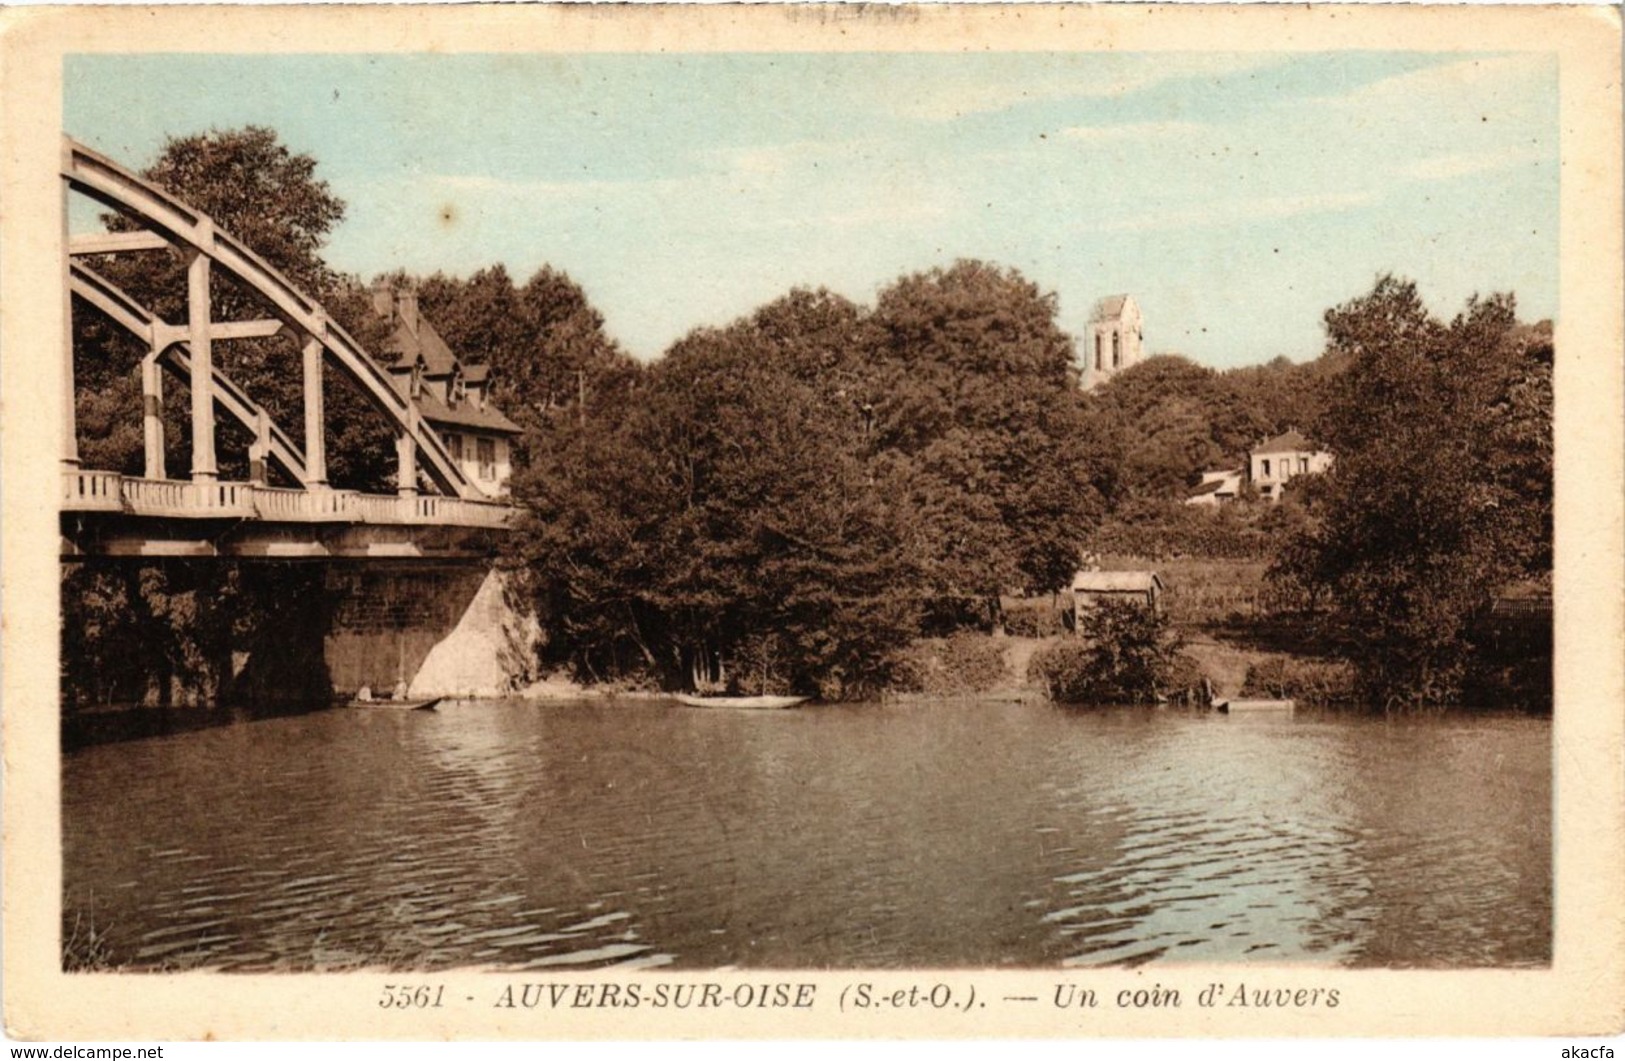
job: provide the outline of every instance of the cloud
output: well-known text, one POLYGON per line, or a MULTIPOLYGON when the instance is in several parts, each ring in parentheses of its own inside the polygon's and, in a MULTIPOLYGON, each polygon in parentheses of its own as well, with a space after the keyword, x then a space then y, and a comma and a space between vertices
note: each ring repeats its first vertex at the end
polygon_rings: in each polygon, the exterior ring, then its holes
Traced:
POLYGON ((420 185, 433 196, 465 194, 528 200, 542 199, 557 202, 587 202, 622 198, 676 190, 683 186, 683 181, 670 178, 627 180, 586 179, 575 181, 509 178, 486 175, 456 174, 433 174, 422 178, 420 185))
POLYGON ((1147 212, 1088 226, 1091 230, 1101 232, 1133 232, 1241 225, 1302 215, 1345 212, 1373 202, 1379 197, 1374 192, 1358 191, 1220 201, 1147 212))
POLYGON ((1449 180, 1465 176, 1514 168, 1528 163, 1549 160, 1553 154, 1542 146, 1518 146, 1496 151, 1450 153, 1417 160, 1399 167, 1398 174, 1412 180, 1428 182, 1449 180))
POLYGON ((1340 95, 1313 98, 1309 102, 1344 110, 1397 108, 1405 112, 1416 112, 1445 100, 1469 102, 1491 95, 1500 98, 1525 92, 1537 79, 1555 77, 1556 67, 1551 56, 1535 54, 1516 54, 1464 59, 1382 79, 1360 86, 1340 95))
POLYGON ((1062 129, 1059 134, 1068 139, 1089 143, 1095 143, 1193 136, 1210 131, 1211 127, 1197 123, 1176 121, 1127 123, 1111 125, 1078 126, 1062 129))
POLYGON ((1099 56, 1082 65, 1062 71, 1049 69, 1033 75, 1001 70, 935 80, 925 89, 898 87, 891 94, 891 110, 898 116, 942 123, 970 115, 997 113, 1027 104, 1072 99, 1123 97, 1173 81, 1238 73, 1282 62, 1282 55, 1267 53, 1235 53, 1227 54, 1150 54, 1099 56))
POLYGON ((750 178, 773 178, 830 161, 849 161, 867 148, 875 146, 878 142, 870 138, 842 141, 807 140, 732 148, 710 149, 697 153, 698 157, 716 161, 733 173, 750 178))

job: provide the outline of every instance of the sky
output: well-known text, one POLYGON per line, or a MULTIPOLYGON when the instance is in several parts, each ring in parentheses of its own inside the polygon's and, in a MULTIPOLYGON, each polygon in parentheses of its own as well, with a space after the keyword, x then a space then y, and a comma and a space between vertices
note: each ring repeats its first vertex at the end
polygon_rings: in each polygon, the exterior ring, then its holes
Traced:
MULTIPOLYGON (((153 163, 167 137, 259 123, 319 162, 317 173, 349 207, 323 254, 333 267, 368 278, 392 270, 463 275, 500 262, 519 283, 546 263, 576 279, 629 353, 651 360, 693 328, 726 324, 796 287, 825 287, 865 304, 897 277, 974 257, 1013 267, 1059 299, 1061 327, 1081 336, 1097 299, 1126 291, 1142 306, 1148 350, 1179 353, 1216 369, 1320 354, 1324 310, 1367 292, 1382 272, 1413 278, 1435 313, 1453 316, 1474 292, 1515 291, 1525 320, 1557 315, 1558 65, 1552 53, 1066 53, 69 56, 64 71, 64 131, 135 170, 153 163)), ((95 208, 79 203, 69 217, 74 229, 94 227, 95 208)))

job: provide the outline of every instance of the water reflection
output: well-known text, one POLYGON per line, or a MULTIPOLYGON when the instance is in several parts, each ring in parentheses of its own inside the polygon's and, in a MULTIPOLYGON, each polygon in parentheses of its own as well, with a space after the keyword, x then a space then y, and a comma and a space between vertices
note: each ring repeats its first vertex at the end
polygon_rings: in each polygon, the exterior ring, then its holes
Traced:
POLYGON ((114 963, 146 968, 301 969, 373 965, 532 968, 612 964, 753 967, 1040 966, 1255 960, 1406 966, 1532 965, 1549 961, 1551 916, 1549 723, 1527 719, 1441 719, 1399 722, 1316 716, 1265 720, 1155 711, 1069 711, 1016 703, 825 706, 772 714, 685 710, 658 702, 454 703, 435 713, 338 710, 84 749, 64 756, 65 921, 91 919, 107 936, 114 963))

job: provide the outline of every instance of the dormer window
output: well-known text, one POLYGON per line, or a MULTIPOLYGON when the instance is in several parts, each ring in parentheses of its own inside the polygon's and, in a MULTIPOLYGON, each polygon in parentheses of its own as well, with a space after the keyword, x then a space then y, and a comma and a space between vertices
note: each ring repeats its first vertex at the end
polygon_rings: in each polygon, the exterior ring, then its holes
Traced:
POLYGON ((466 399, 467 394, 466 387, 466 381, 459 371, 454 375, 450 392, 449 405, 455 407, 466 399))
POLYGON ((415 362, 412 367, 409 388, 410 399, 416 400, 421 399, 423 387, 422 367, 421 362, 415 362))

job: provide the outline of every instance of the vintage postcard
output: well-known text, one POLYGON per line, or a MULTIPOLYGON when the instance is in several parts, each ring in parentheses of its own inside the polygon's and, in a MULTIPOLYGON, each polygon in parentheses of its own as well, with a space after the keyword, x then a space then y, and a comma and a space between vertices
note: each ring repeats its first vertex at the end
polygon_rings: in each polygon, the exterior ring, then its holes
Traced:
POLYGON ((1619 1035, 1625 1022, 1625 862, 1620 21, 1615 9, 1296 6, 556 6, 11 9, 0 23, 3 125, 5 1025, 17 1040, 704 1039, 1619 1035))

